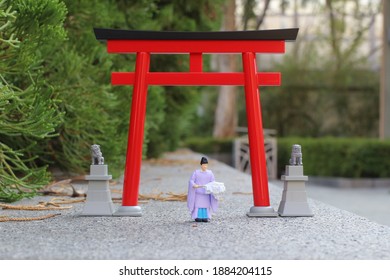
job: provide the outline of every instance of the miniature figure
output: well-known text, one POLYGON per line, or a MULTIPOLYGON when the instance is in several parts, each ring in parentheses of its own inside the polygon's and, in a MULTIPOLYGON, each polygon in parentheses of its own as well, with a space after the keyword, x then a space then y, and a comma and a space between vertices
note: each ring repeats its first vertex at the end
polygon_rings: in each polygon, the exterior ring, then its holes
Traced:
POLYGON ((291 166, 292 165, 303 165, 302 159, 301 146, 302 145, 294 144, 292 147, 291 157, 289 162, 291 166))
POLYGON ((94 144, 91 147, 92 165, 103 165, 104 163, 104 158, 100 149, 100 145, 94 144))
POLYGON ((216 211, 218 207, 218 200, 210 193, 206 193, 206 189, 203 187, 207 184, 215 181, 215 177, 211 170, 208 170, 208 159, 202 156, 200 164, 202 169, 194 171, 189 181, 187 201, 187 205, 191 213, 191 217, 197 222, 208 222, 211 217, 211 213, 216 211))

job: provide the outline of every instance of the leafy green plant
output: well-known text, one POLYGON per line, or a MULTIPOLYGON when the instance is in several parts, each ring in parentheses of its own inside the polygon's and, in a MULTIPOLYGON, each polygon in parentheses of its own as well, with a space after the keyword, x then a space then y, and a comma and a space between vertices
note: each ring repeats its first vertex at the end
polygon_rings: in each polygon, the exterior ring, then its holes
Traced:
POLYGON ((305 174, 315 176, 341 177, 354 178, 381 178, 390 177, 390 141, 383 141, 375 139, 353 138, 278 138, 278 165, 279 173, 282 173, 290 157, 292 144, 300 144, 302 149, 305 174))
POLYGON ((13 1, 1 0, 0 5, 0 138, 0 200, 9 202, 34 195, 37 189, 48 182, 50 175, 46 172, 47 167, 36 164, 40 155, 34 152, 37 146, 37 142, 55 135, 55 129, 62 120, 62 114, 58 112, 58 103, 53 97, 53 88, 42 79, 41 73, 42 57, 39 51, 40 47, 51 40, 62 40, 66 37, 62 27, 62 21, 66 11, 64 5, 54 0, 28 1, 17 0, 13 1))
POLYGON ((194 137, 187 139, 182 145, 190 149, 198 152, 207 154, 220 153, 232 153, 233 149, 233 143, 234 139, 225 139, 209 137, 194 137))
MULTIPOLYGON (((390 141, 383 141, 375 139, 363 138, 336 138, 332 137, 318 138, 285 137, 277 139, 278 171, 279 176, 283 174, 285 170, 285 166, 288 165, 291 154, 291 148, 293 144, 298 144, 302 146, 303 159, 305 174, 312 176, 359 178, 390 178, 390 141)), ((210 137, 202 137, 200 138, 190 138, 183 142, 183 146, 195 151, 207 154, 220 153, 231 153, 233 149, 233 143, 234 139, 218 139, 210 137)))
MULTIPOLYGON (((109 74, 114 71, 134 71, 135 55, 111 55, 107 53, 105 44, 97 41, 93 33, 93 27, 154 30, 206 30, 217 23, 217 1, 203 0, 197 3, 178 1, 160 1, 152 0, 130 1, 117 0, 110 1, 36 0, 0 0, 0 176, 0 200, 12 201, 34 194, 38 188, 47 183, 50 177, 46 166, 84 174, 90 162, 89 145, 96 143, 101 145, 103 153, 113 175, 118 177, 123 169, 126 147, 132 87, 111 87, 109 74)), ((148 104, 145 134, 144 155, 157 156, 164 151, 177 147, 180 139, 190 131, 198 96, 195 89, 187 88, 151 87, 148 92, 148 104)), ((170 71, 175 64, 182 71, 188 71, 188 56, 151 57, 153 71, 170 71)))

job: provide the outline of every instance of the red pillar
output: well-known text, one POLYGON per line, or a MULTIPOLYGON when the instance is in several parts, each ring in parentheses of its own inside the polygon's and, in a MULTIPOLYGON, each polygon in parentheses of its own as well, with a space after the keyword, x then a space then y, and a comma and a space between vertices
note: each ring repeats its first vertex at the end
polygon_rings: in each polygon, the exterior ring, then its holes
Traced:
POLYGON ((126 163, 124 177, 123 197, 122 206, 138 206, 138 198, 140 178, 144 132, 144 128, 146 112, 147 96, 147 92, 148 86, 146 76, 149 70, 150 60, 150 54, 145 52, 141 52, 137 54, 136 61, 135 76, 132 99, 131 112, 128 136, 128 143, 126 157, 126 163))
MULTIPOLYGON (((245 92, 246 108, 248 127, 248 132, 250 152, 250 159, 252 178, 252 183, 254 203, 254 207, 270 207, 269 193, 268 188, 268 180, 264 144, 261 109, 257 76, 256 57, 254 53, 250 52, 242 53, 243 64, 243 68, 245 79, 245 92)), ((269 209, 273 212, 273 209, 269 209)))

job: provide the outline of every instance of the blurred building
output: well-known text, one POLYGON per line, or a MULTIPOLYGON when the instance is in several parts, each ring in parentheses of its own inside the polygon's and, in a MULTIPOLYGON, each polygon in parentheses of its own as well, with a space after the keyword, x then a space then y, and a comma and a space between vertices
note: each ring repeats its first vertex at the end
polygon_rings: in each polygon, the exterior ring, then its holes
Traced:
MULTIPOLYGON (((260 29, 273 29, 299 27, 298 42, 296 43, 286 44, 286 54, 291 53, 295 47, 302 49, 304 44, 320 44, 324 57, 329 56, 330 46, 329 40, 331 32, 330 30, 329 10, 327 10, 325 0, 309 1, 293 0, 287 1, 274 1, 270 2, 265 19, 260 29), (282 7, 281 2, 287 4, 282 7)), ((381 53, 382 25, 383 27, 382 14, 379 12, 380 0, 360 0, 361 9, 357 14, 361 21, 362 26, 365 26, 363 43, 359 47, 359 56, 366 57, 366 67, 379 72, 381 65, 381 53)), ((346 46, 352 43, 358 30, 356 16, 354 16, 355 10, 354 1, 346 1, 345 11, 334 15, 338 17, 345 16, 346 30, 342 39, 342 43, 346 46)), ((258 59, 262 69, 267 68, 271 66, 273 61, 278 61, 283 59, 283 55, 273 55, 263 55, 258 59)), ((243 0, 236 0, 237 8, 236 14, 237 18, 237 29, 242 31, 243 21, 243 0)), ((264 0, 258 0, 254 11, 256 15, 261 15, 264 4, 264 0)), ((252 28, 253 29, 254 24, 252 21, 252 28)), ((334 1, 335 3, 341 1, 334 1)))

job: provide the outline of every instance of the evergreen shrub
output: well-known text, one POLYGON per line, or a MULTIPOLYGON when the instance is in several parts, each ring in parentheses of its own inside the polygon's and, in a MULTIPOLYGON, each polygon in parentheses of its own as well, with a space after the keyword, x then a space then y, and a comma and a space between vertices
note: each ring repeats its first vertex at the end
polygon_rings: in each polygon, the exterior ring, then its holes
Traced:
MULTIPOLYGON (((93 27, 141 30, 168 30, 199 31, 215 30, 219 23, 218 17, 220 0, 195 2, 178 0, 168 1, 145 0, 139 1, 85 1, 63 0, 0 0, 0 87, 0 200, 9 202, 35 195, 37 190, 52 180, 47 168, 59 168, 64 171, 86 174, 90 161, 90 144, 100 144, 111 174, 115 177, 122 174, 125 160, 132 87, 112 87, 110 83, 110 72, 134 71, 135 54, 107 54, 106 43, 98 42, 93 33, 93 27)), ((193 120, 199 97, 198 88, 150 87, 148 91, 148 103, 145 130, 144 155, 151 157, 176 148, 180 140, 192 131, 193 120)), ((151 71, 188 71, 188 54, 177 56, 152 56, 151 71)))
POLYGON ((352 138, 278 138, 278 168, 280 173, 284 172, 284 167, 289 161, 292 144, 300 144, 302 148, 305 175, 318 176, 356 178, 381 178, 390 177, 390 141, 383 141, 376 139, 352 138))
MULTIPOLYGON (((386 178, 390 177, 390 141, 382 141, 377 139, 353 138, 289 138, 277 138, 278 152, 278 172, 279 176, 283 174, 290 158, 292 144, 298 144, 302 146, 304 169, 305 175, 314 176, 334 177, 357 178, 386 178)), ((233 151, 233 143, 234 139, 217 139, 210 137, 204 137, 200 138, 189 138, 183 145, 194 151, 207 154, 218 153, 228 153, 233 151)))
POLYGON ((66 37, 63 22, 66 12, 66 6, 57 0, 0 0, 0 138, 0 201, 10 202, 33 196, 42 185, 47 184, 51 175, 46 171, 47 167, 39 162, 42 155, 39 151, 39 144, 46 139, 56 137, 55 130, 62 121, 63 114, 58 110, 59 102, 55 97, 53 85, 46 80, 42 69, 44 65, 44 55, 42 51, 44 46, 63 42, 66 37))
POLYGON ((187 139, 183 145, 188 148, 194 151, 205 154, 227 153, 231 153, 233 149, 233 143, 234 139, 229 138, 225 139, 221 139, 209 137, 201 137, 197 138, 193 138, 187 139))

